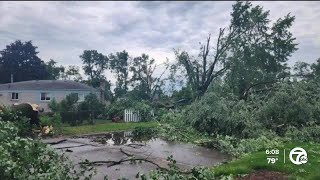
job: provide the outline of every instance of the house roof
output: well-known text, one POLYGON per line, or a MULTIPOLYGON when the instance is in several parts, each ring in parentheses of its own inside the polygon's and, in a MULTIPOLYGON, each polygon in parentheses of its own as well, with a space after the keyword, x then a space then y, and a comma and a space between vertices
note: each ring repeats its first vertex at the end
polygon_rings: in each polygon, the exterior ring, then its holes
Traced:
POLYGON ((0 84, 0 91, 13 90, 80 90, 95 91, 96 89, 87 85, 78 82, 67 80, 34 80, 30 81, 26 81, 3 84, 0 84))

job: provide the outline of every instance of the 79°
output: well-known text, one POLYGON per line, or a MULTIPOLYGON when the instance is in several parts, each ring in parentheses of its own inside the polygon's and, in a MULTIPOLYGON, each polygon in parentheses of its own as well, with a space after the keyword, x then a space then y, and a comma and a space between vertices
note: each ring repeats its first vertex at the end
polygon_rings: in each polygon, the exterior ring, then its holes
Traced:
POLYGON ((268 164, 275 164, 276 162, 277 160, 278 162, 278 158, 272 157, 267 157, 267 160, 268 164))
POLYGON ((279 160, 278 156, 279 158, 280 151, 277 149, 267 149, 266 152, 267 163, 270 164, 274 164, 279 160))

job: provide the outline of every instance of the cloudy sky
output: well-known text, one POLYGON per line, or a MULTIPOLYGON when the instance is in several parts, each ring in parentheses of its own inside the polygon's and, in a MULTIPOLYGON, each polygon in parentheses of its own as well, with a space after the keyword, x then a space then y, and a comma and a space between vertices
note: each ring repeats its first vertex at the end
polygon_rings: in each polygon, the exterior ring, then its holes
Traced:
MULTIPOLYGON (((155 58, 157 62, 161 62, 168 58, 173 61, 173 48, 179 48, 194 52, 198 50, 200 41, 204 41, 209 32, 215 37, 219 28, 227 25, 230 20, 231 5, 235 2, 100 2, 0 2, 0 49, 4 49, 6 45, 18 39, 25 41, 32 40, 34 45, 38 46, 39 56, 47 62, 51 58, 64 65, 82 65, 79 56, 84 49, 95 49, 102 53, 107 54, 119 51, 126 50, 132 55, 139 55, 144 52, 155 58)), ((261 4, 266 10, 270 10, 270 19, 274 21, 290 12, 297 17, 291 31, 297 39, 299 49, 290 59, 291 66, 297 60, 313 62, 320 56, 320 2, 279 2, 266 1, 268 2, 253 2, 253 4, 261 4)))

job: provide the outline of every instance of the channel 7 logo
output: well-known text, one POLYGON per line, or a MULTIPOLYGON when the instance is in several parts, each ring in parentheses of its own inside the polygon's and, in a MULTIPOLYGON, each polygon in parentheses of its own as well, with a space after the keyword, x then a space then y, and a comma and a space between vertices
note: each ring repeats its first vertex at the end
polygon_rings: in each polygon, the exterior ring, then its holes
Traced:
MULTIPOLYGON (((289 154, 289 158, 292 163, 296 165, 306 164, 308 160, 307 154, 306 150, 300 147, 296 147, 292 149, 289 154)), ((267 163, 270 164, 276 164, 280 158, 280 153, 281 151, 277 149, 267 149, 266 151, 267 163)), ((286 163, 287 156, 286 155, 286 151, 284 148, 283 153, 283 162, 286 163)))
POLYGON ((294 164, 299 165, 307 163, 308 159, 307 157, 307 153, 303 148, 297 147, 291 150, 289 155, 290 161, 294 164))

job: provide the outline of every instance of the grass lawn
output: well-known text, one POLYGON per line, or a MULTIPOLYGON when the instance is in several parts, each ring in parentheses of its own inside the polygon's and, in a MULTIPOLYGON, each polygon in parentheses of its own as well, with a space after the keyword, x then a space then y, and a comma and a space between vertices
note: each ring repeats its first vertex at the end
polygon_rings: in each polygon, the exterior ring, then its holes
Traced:
POLYGON ((140 127, 156 127, 158 124, 158 122, 137 122, 119 123, 106 122, 104 123, 99 123, 92 125, 71 126, 66 127, 62 127, 62 134, 65 135, 76 135, 92 133, 107 132, 117 131, 135 129, 133 128, 140 127))
POLYGON ((300 143, 291 143, 293 144, 288 144, 283 148, 278 148, 280 153, 278 159, 275 164, 268 164, 266 156, 267 156, 265 151, 251 154, 245 156, 239 159, 233 161, 227 164, 225 164, 212 168, 216 175, 227 175, 231 174, 235 175, 240 174, 248 174, 256 170, 269 170, 283 172, 289 175, 290 179, 297 179, 316 180, 320 180, 320 144, 300 143), (308 161, 306 164, 296 165, 291 162, 289 158, 289 154, 291 149, 296 147, 300 147, 306 150, 308 157, 308 161), (286 153, 284 158, 284 148, 286 153), (285 163, 283 162, 285 158, 285 163))

